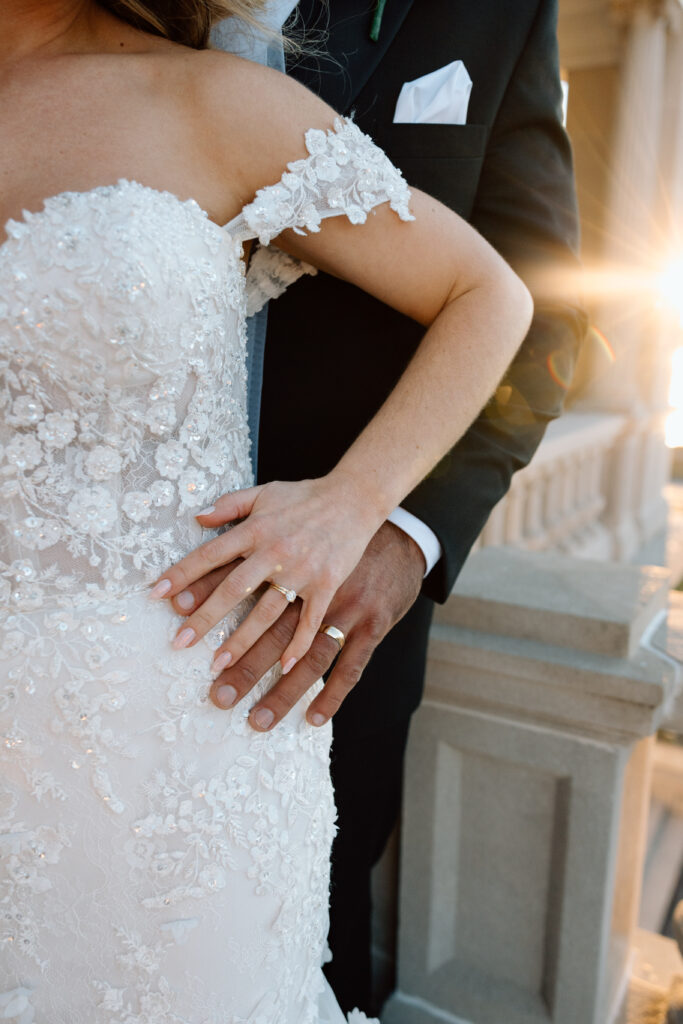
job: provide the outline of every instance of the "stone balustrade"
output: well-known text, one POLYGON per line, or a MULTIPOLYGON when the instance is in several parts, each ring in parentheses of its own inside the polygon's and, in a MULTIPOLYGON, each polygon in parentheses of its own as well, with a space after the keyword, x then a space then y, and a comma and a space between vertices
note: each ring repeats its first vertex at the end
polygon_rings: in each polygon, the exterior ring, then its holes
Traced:
POLYGON ((477 547, 507 545, 530 551, 554 549, 579 556, 606 559, 612 557, 613 538, 604 520, 609 514, 610 480, 627 420, 625 415, 569 412, 549 426, 545 437, 530 465, 514 476, 509 493, 494 510, 478 542, 477 547))
POLYGON ((382 1024, 617 1024, 631 972, 645 837, 654 731, 671 711, 681 672, 670 654, 681 638, 656 639, 665 614, 669 582, 665 569, 580 560, 555 554, 490 548, 470 558, 450 601, 438 611, 430 648, 425 701, 414 719, 408 754, 401 848, 397 990, 384 1008, 382 1024))

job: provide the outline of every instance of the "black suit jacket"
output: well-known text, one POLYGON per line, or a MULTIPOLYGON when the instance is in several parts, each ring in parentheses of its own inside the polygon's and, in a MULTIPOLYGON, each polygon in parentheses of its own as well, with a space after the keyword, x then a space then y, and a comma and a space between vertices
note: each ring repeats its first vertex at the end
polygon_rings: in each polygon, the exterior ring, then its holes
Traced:
MULTIPOLYGON (((353 112, 357 124, 377 140, 412 185, 430 193, 471 222, 529 283, 536 268, 552 265, 577 270, 578 225, 570 145, 561 124, 561 102, 556 35, 557 0, 489 0, 387 0, 379 43, 369 41, 369 26, 374 4, 365 0, 329 0, 329 58, 308 58, 288 70, 342 113, 353 112), (474 81, 466 126, 392 124, 400 86, 456 59, 462 59, 474 81)), ((299 283, 270 306, 260 432, 259 479, 294 479, 322 475, 331 468, 381 404, 410 359, 423 334, 420 326, 354 287, 322 273, 299 283)), ((538 300, 532 326, 501 387, 462 439, 402 505, 432 527, 441 542, 444 556, 424 582, 424 595, 445 601, 467 555, 493 507, 507 491, 513 473, 529 462, 550 419, 559 415, 586 321, 569 285, 567 294, 550 302, 538 300)), ((429 611, 417 607, 411 619, 426 635, 408 647, 410 624, 393 632, 373 660, 343 713, 367 717, 391 700, 392 714, 412 710, 419 700, 429 611)), ((305 24, 325 24, 324 6, 317 0, 302 0, 299 10, 305 24)))

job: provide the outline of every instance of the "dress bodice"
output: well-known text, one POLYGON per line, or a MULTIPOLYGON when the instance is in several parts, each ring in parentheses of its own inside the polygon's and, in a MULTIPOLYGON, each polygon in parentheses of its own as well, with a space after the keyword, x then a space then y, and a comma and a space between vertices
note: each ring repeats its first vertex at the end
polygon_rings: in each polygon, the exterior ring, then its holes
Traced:
POLYGON ((285 229, 317 231, 325 217, 343 214, 360 224, 374 206, 388 201, 403 219, 410 219, 407 185, 385 155, 351 123, 338 121, 333 131, 310 130, 306 136, 308 156, 291 164, 278 183, 265 188, 224 228, 211 221, 197 203, 127 180, 81 192, 65 192, 46 200, 43 210, 7 224, 7 238, 0 247, 0 604, 27 612, 48 603, 85 605, 143 587, 202 539, 194 514, 224 492, 249 485, 251 476, 246 411, 245 326, 248 292, 251 312, 307 268, 266 248, 285 229), (257 237, 262 245, 245 277, 241 243, 257 237))

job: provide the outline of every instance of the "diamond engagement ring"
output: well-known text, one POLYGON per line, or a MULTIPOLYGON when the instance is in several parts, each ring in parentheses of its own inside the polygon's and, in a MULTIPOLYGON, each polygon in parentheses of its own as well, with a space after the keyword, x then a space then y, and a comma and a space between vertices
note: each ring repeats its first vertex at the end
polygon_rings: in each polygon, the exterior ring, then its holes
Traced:
POLYGON ((271 582, 269 585, 271 589, 275 589, 283 595, 289 603, 293 603, 297 597, 297 593, 292 589, 287 588, 271 582))
POLYGON ((320 629, 319 633, 328 635, 337 643, 340 651, 343 649, 346 639, 344 633, 335 626, 328 624, 323 624, 320 629))

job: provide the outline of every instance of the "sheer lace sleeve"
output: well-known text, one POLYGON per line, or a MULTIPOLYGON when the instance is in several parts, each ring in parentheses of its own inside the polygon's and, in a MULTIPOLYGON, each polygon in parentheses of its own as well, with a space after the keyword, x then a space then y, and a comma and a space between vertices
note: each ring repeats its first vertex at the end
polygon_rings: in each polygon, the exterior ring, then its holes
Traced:
POLYGON ((414 220, 409 208, 410 191, 402 175, 380 148, 351 121, 337 118, 333 130, 310 129, 304 138, 309 156, 289 164, 279 183, 259 189, 255 197, 228 226, 233 235, 244 241, 257 238, 263 247, 284 230, 291 229, 300 234, 319 231, 323 218, 344 215, 354 224, 363 224, 372 208, 387 202, 403 221, 414 220))
POLYGON ((354 224, 363 224, 372 208, 387 202, 403 221, 414 220, 409 208, 410 191, 401 173, 378 146, 351 121, 337 118, 333 130, 310 129, 305 136, 308 157, 292 162, 278 183, 258 190, 254 200, 226 227, 240 242, 257 238, 260 244, 251 261, 246 279, 248 316, 258 312, 268 300, 278 297, 291 284, 305 274, 316 274, 315 268, 268 245, 272 239, 288 228, 299 234, 319 231, 323 218, 344 215, 354 224))

